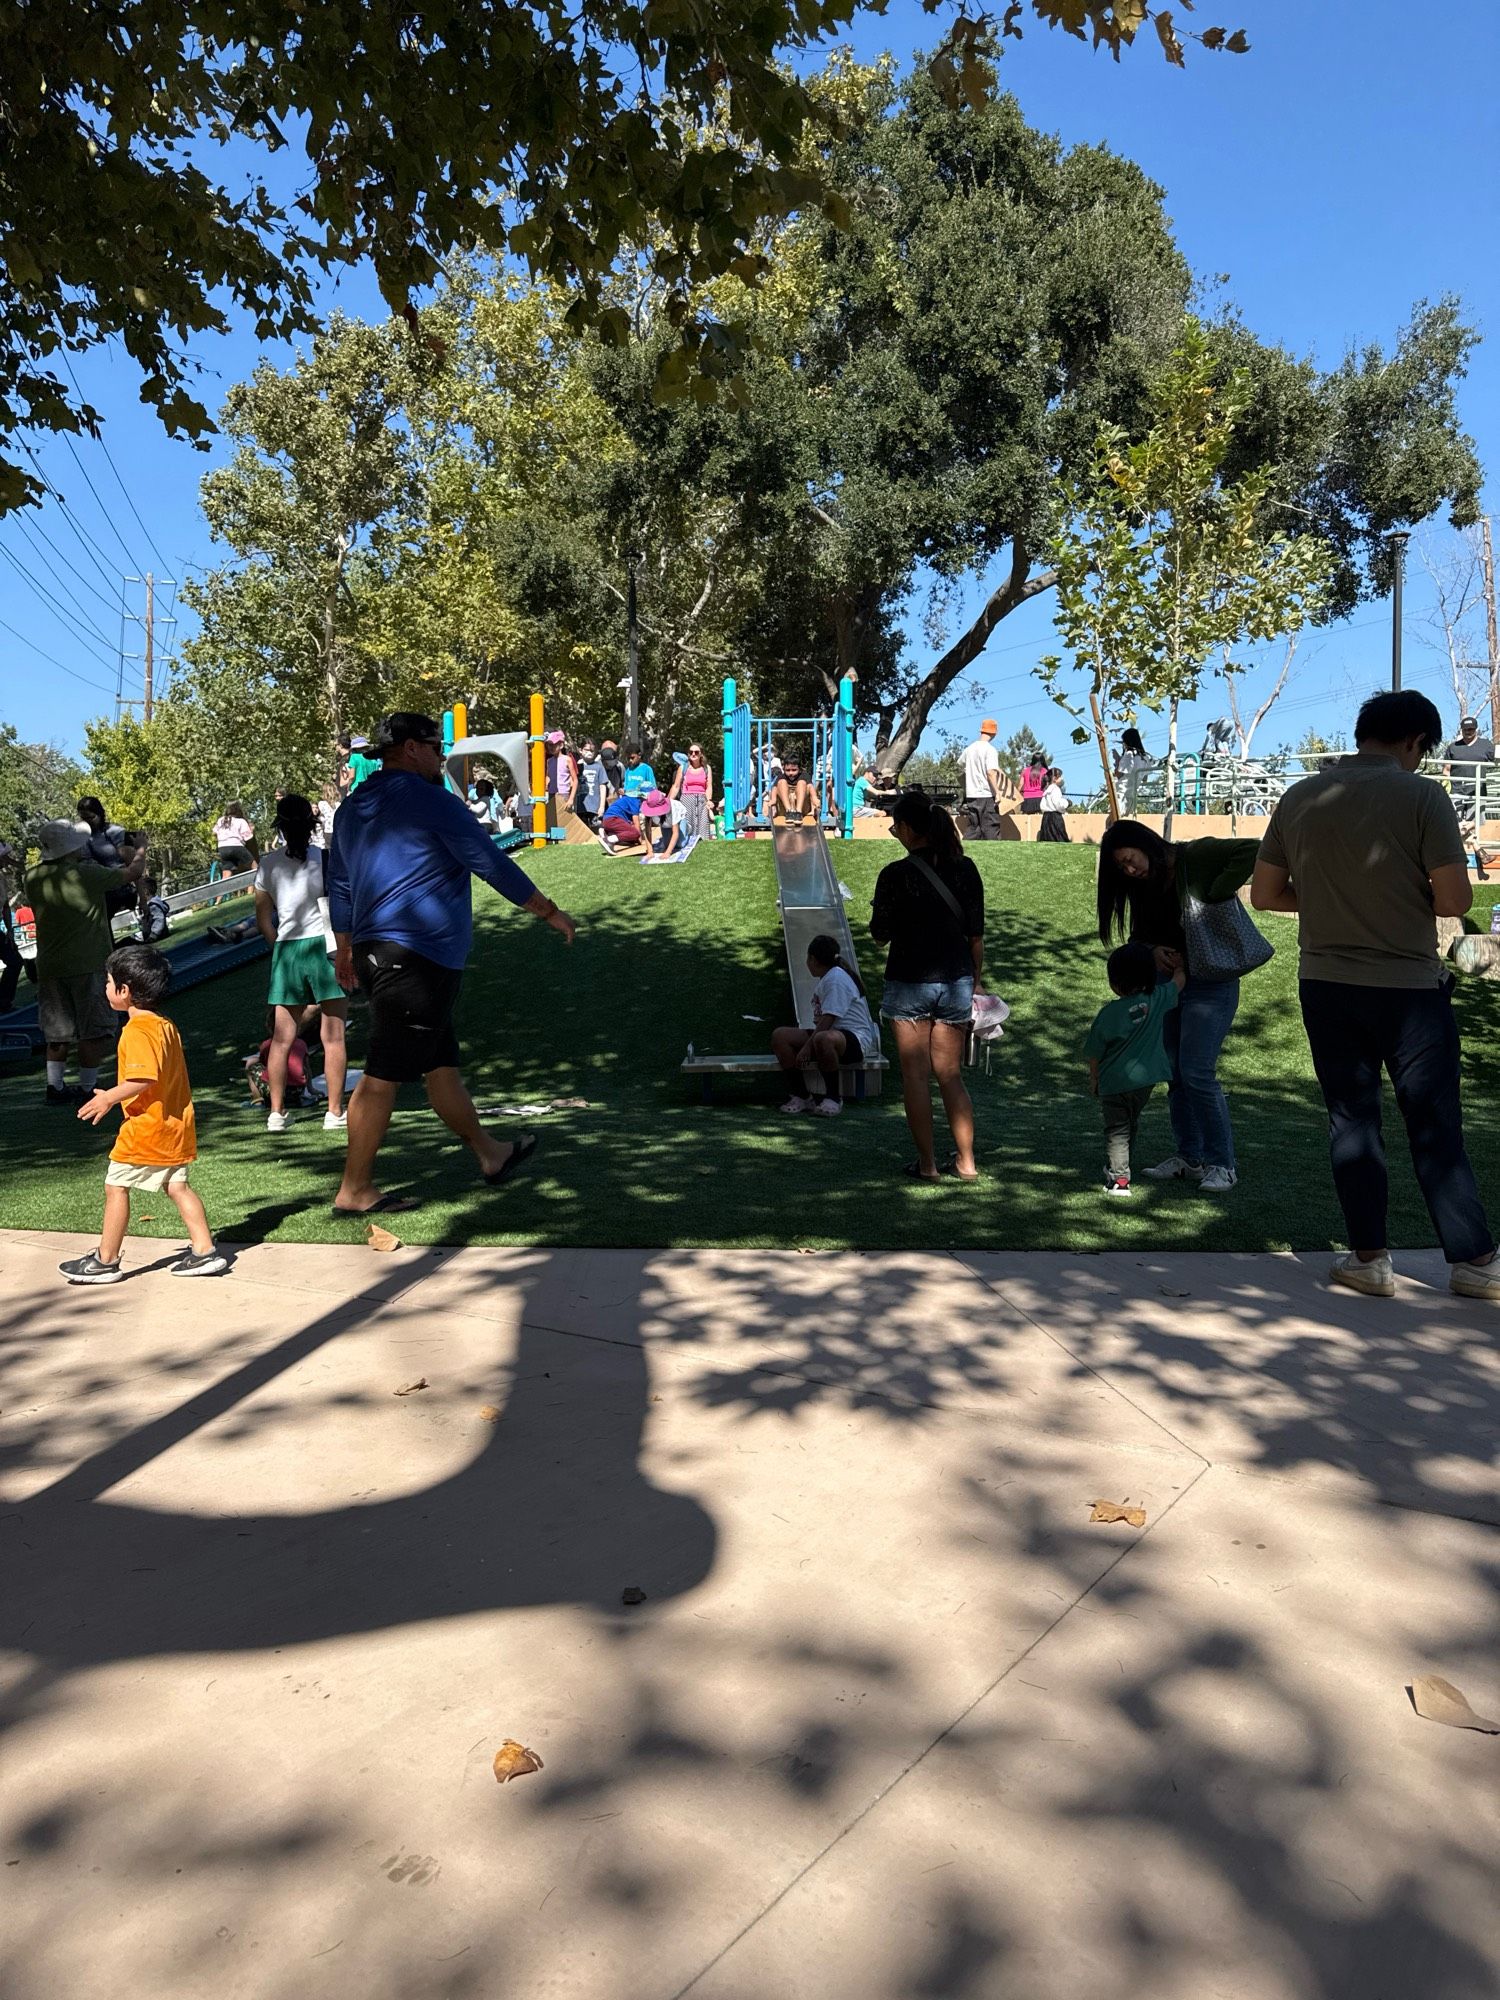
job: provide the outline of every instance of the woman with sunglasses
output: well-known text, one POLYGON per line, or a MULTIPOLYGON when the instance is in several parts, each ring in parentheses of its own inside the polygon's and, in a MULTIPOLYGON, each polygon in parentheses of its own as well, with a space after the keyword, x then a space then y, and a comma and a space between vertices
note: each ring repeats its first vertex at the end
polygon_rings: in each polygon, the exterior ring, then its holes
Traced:
POLYGON ((687 764, 676 769, 669 796, 672 801, 680 800, 683 810, 681 828, 683 841, 708 838, 712 831, 713 797, 713 775, 701 745, 695 742, 689 747, 687 764))

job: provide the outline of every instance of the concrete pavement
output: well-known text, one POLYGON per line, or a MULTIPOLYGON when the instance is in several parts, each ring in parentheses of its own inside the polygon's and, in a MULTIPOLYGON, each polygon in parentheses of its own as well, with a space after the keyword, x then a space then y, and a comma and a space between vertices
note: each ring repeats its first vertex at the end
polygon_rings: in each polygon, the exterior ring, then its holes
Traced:
POLYGON ((170 1280, 158 1244, 131 1246, 131 1283, 79 1293, 54 1280, 78 1238, 0 1237, 0 1641, 6 1649, 0 1840, 0 1986, 9 2000, 511 2000, 915 2000, 1489 2000, 1500 1984, 1500 1741, 1420 1722, 1403 1691, 1414 1672, 1444 1672, 1485 1712, 1500 1711, 1500 1316, 1440 1291, 1441 1266, 1418 1254, 1392 1303, 1329 1294, 1315 1259, 1259 1257, 431 1251, 256 1245, 221 1283, 170 1280), (545 1770, 499 1788, 489 1768, 506 1736, 534 1747, 545 1770), (1145 1530, 1087 1523, 1095 1497, 1143 1504, 1145 1530))

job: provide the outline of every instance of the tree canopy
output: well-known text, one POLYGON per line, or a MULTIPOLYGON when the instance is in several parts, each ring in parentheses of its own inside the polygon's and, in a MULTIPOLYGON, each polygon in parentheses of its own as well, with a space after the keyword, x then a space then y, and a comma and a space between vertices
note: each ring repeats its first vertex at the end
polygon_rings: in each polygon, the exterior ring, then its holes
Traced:
MULTIPOLYGON (((649 243, 654 272, 671 293, 683 350, 716 379, 741 355, 739 328, 693 312, 694 291, 732 269, 757 273, 755 236, 765 222, 821 203, 837 219, 842 203, 822 185, 809 135, 837 124, 795 64, 884 0, 766 0, 756 7, 703 7, 686 0, 459 0, 426 9, 373 7, 351 0, 294 8, 269 0, 158 0, 143 6, 0 6, 0 265, 8 280, 0 310, 0 512, 39 496, 40 484, 13 453, 33 433, 96 427, 97 415, 56 367, 65 356, 117 338, 141 372, 142 394, 172 434, 198 438, 209 420, 192 387, 186 344, 246 313, 262 340, 314 330, 317 274, 369 257, 391 310, 409 316, 452 250, 477 247, 569 290, 572 325, 597 323, 614 339, 628 331, 606 300, 606 282, 627 246, 649 243)), ((982 106, 993 82, 996 50, 1031 17, 1119 53, 1149 27, 1169 62, 1183 62, 1182 16, 1139 0, 1013 0, 998 20, 957 12, 931 71, 948 102, 982 106)), ((1190 37, 1206 49, 1244 52, 1245 36, 1212 27, 1190 37)), ((948 0, 922 0, 926 13, 949 12, 948 0)))

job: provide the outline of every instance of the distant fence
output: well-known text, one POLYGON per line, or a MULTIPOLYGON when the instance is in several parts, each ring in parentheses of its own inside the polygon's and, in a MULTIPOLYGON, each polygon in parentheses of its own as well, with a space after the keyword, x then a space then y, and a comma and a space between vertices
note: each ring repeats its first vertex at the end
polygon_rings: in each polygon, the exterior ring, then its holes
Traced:
MULTIPOLYGON (((1343 751, 1311 755, 1284 753, 1263 759, 1241 759, 1226 754, 1184 753, 1178 759, 1173 809, 1178 815, 1268 817, 1288 786, 1349 754, 1343 751)), ((1474 825, 1500 817, 1500 761, 1447 765, 1441 757, 1427 760, 1422 771, 1450 791, 1462 825, 1474 825)), ((1159 817, 1168 805, 1165 762, 1143 772, 1115 780, 1121 813, 1159 817)), ((1102 783, 1086 798, 1072 801, 1079 810, 1106 811, 1109 804, 1102 783)))

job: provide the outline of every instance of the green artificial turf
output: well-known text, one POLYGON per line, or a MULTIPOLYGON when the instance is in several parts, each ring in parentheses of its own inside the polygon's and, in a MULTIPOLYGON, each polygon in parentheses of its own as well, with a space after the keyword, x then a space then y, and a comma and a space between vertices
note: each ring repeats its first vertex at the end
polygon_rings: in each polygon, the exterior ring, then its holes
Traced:
MULTIPOLYGON (((385 1186, 422 1194, 424 1206, 395 1225, 407 1242, 591 1245, 786 1245, 936 1248, 1319 1248, 1339 1240, 1321 1110, 1296 1006, 1294 925, 1263 918, 1279 955, 1249 979, 1222 1066, 1236 1124, 1241 1184, 1227 1199, 1145 1182, 1129 1204, 1100 1197, 1101 1137, 1078 1046, 1107 989, 1092 925, 1092 850, 1001 843, 970 848, 986 879, 990 979, 1014 1011, 989 1073, 972 1070, 982 1181, 913 1188, 900 1173, 910 1154, 894 1071, 882 1098, 829 1121, 787 1118, 745 1084, 728 1083, 714 1107, 702 1108, 677 1068, 691 1041, 701 1053, 761 1047, 788 1004, 770 844, 764 840, 701 847, 684 867, 644 869, 574 846, 519 858, 582 924, 576 948, 477 890, 476 946, 459 1013, 468 1078, 480 1103, 581 1096, 590 1106, 535 1120, 543 1140, 533 1169, 500 1191, 486 1191, 412 1086, 405 1092, 381 1166, 385 1186)), ((329 1214, 342 1142, 309 1113, 276 1139, 247 1100, 241 1059, 263 1034, 265 962, 187 992, 173 1008, 185 1038, 198 1110, 201 1157, 193 1175, 216 1229, 231 1240, 356 1241, 361 1228, 329 1214)), ((0 1078, 0 1225, 80 1230, 96 1227, 109 1135, 41 1106, 41 1070, 0 1078)), ((1500 987, 1460 983, 1468 1136, 1484 1188, 1500 1180, 1500 987)), ((876 872, 896 851, 886 842, 835 845, 866 980, 878 995, 881 953, 864 932, 876 872)), ((1393 1242, 1408 1247, 1433 1241, 1392 1108, 1393 1242)), ((137 1234, 177 1236, 176 1217, 165 1198, 135 1198, 137 1234)), ((1144 1119, 1141 1156, 1148 1161, 1172 1150, 1163 1090, 1144 1119)), ((357 1062, 364 1029, 356 1011, 350 1041, 357 1062)))

